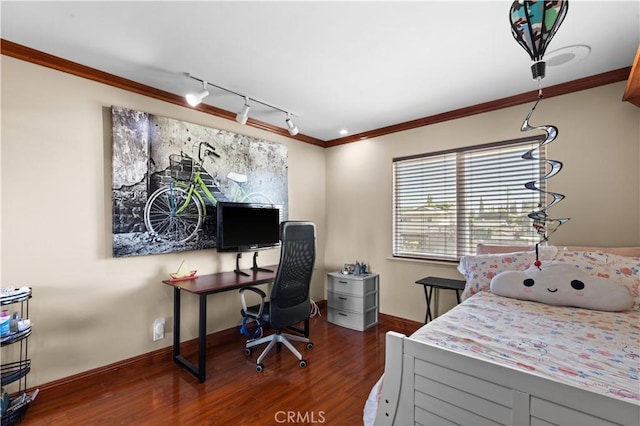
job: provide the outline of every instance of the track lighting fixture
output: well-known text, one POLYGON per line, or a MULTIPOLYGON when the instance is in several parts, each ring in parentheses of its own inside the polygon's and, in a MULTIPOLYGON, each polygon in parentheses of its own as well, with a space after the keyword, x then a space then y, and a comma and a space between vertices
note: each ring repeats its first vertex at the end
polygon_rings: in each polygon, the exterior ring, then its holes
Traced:
POLYGON ((249 99, 250 98, 246 97, 245 98, 244 104, 241 110, 237 113, 236 117, 236 121, 241 124, 245 125, 248 119, 248 115, 250 108, 249 103, 249 99))
POLYGON ((293 136, 297 135, 299 131, 297 127, 293 122, 290 117, 290 113, 287 113, 287 117, 285 120, 289 133, 293 136))
POLYGON ((236 121, 241 124, 246 124, 250 108, 249 101, 253 102, 284 113, 286 114, 285 124, 290 135, 293 136, 297 135, 299 131, 297 127, 292 121, 291 116, 296 116, 295 114, 276 106, 260 100, 241 94, 229 89, 208 82, 202 79, 186 73, 185 75, 192 79, 201 82, 203 86, 203 91, 196 93, 190 93, 185 96, 188 103, 194 107, 201 103, 203 98, 209 96, 208 85, 240 97, 244 98, 244 104, 241 110, 236 115, 236 121))
POLYGON ((202 81, 203 85, 203 90, 199 92, 195 93, 190 93, 185 96, 186 100, 188 104, 194 107, 200 104, 205 97, 209 96, 209 92, 207 89, 207 83, 204 81, 202 81))

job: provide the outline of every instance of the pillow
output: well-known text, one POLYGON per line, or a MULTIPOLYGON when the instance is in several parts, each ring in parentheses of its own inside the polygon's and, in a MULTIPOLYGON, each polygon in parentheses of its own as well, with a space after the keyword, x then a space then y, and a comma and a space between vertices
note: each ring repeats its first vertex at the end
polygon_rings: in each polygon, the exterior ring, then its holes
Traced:
POLYGON ((640 310, 640 257, 630 257, 598 251, 570 251, 560 250, 557 255, 555 261, 572 265, 585 272, 595 276, 609 279, 628 288, 634 299, 634 304, 633 309, 640 310))
POLYGON ((568 306, 606 311, 622 311, 629 310, 634 305, 634 300, 628 288, 609 279, 593 275, 582 270, 571 264, 559 262, 542 263, 541 268, 533 266, 524 271, 505 271, 498 274, 491 280, 490 288, 493 293, 503 296, 519 299, 540 302, 551 305, 568 306))
MULTIPOLYGON (((523 271, 532 266, 536 258, 535 251, 519 252, 465 256, 461 257, 458 267, 458 271, 463 275, 466 281, 465 288, 461 295, 461 301, 481 291, 490 291, 490 283, 492 278, 497 274, 503 271, 514 270, 518 270, 523 271)), ((552 246, 547 246, 539 248, 539 256, 541 260, 549 260, 553 258, 557 252, 556 248, 552 246)))

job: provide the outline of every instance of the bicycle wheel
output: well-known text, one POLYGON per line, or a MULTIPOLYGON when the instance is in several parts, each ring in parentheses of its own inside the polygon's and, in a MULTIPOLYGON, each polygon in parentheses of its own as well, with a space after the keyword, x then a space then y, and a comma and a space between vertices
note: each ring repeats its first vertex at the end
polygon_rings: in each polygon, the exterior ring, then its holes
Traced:
POLYGON ((174 186, 172 187, 167 186, 159 189, 154 192, 146 203, 144 211, 144 220, 147 230, 152 234, 165 241, 180 242, 185 242, 195 237, 202 224, 203 217, 202 206, 195 196, 191 196, 187 205, 181 213, 173 213, 184 204, 188 196, 188 190, 184 188, 174 186))
POLYGON ((273 204, 273 202, 269 197, 264 194, 258 192, 254 192, 252 193, 247 194, 239 201, 244 202, 256 203, 267 204, 273 204))

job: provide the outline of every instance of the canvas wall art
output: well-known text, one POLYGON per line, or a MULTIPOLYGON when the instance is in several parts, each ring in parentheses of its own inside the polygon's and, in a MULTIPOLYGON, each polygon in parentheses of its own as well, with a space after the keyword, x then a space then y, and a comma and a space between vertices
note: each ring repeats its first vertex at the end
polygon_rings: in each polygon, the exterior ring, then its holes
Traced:
POLYGON ((111 109, 113 142, 113 256, 118 257, 144 255, 213 248, 216 244, 216 204, 220 201, 278 204, 282 206, 281 220, 286 220, 288 215, 287 157, 288 151, 285 145, 213 128, 177 120, 113 105, 111 109))

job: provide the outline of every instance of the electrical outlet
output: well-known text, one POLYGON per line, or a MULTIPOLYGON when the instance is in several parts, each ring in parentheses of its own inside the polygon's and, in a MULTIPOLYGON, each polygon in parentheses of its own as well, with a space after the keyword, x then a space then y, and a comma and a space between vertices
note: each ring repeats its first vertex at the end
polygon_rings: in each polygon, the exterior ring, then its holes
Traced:
POLYGON ((157 341, 163 339, 164 337, 165 318, 158 318, 154 321, 153 326, 153 341, 157 341))

